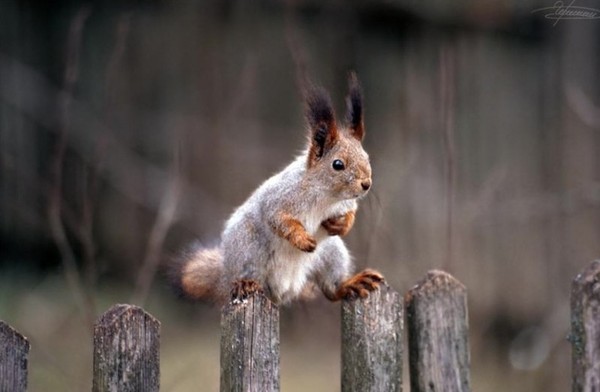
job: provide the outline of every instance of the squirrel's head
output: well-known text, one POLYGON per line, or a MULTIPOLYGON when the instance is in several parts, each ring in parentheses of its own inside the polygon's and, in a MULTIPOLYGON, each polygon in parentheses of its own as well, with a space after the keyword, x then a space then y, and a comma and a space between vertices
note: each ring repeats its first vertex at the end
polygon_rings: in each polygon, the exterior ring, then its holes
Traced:
POLYGON ((315 87, 311 88, 306 97, 306 113, 309 126, 309 145, 307 167, 310 177, 316 179, 319 184, 330 190, 331 196, 337 199, 353 199, 365 196, 372 185, 370 159, 361 144, 365 134, 363 118, 362 95, 361 89, 355 74, 351 73, 349 77, 349 90, 347 98, 347 109, 345 121, 342 125, 336 122, 334 112, 329 95, 324 89, 315 87))

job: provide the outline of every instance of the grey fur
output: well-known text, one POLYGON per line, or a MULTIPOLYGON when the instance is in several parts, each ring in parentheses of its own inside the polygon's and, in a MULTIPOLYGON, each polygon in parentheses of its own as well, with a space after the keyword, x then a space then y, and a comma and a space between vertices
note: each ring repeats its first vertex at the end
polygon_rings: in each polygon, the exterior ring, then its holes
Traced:
POLYGON ((309 147, 283 170, 267 180, 234 212, 225 225, 219 248, 222 259, 216 264, 213 259, 210 264, 205 260, 207 253, 201 250, 187 260, 188 264, 196 267, 187 269, 198 274, 205 268, 206 276, 213 276, 217 267, 219 279, 210 290, 219 302, 227 299, 234 281, 244 279, 257 281, 265 290, 268 296, 276 303, 286 303, 300 296, 309 284, 316 284, 329 298, 333 297, 343 281, 349 278, 353 268, 350 255, 342 239, 338 236, 330 236, 321 224, 324 220, 357 210, 357 200, 365 196, 368 190, 364 189, 365 180, 371 185, 371 170, 368 156, 361 145, 361 141, 353 136, 351 129, 341 128, 336 130, 336 138, 330 149, 321 156, 311 157, 310 150, 313 140, 309 137, 309 147), (287 214, 300 222, 308 234, 316 240, 317 246, 313 252, 302 251, 280 236, 276 229, 281 223, 281 214, 287 214), (336 159, 343 160, 345 170, 333 170, 332 163, 336 159))
POLYGON ((321 281, 330 288, 350 276, 351 262, 349 253, 340 237, 330 237, 320 224, 324 220, 356 209, 356 201, 352 199, 339 199, 329 194, 327 183, 318 180, 319 176, 308 176, 304 155, 261 185, 242 206, 237 209, 227 222, 223 233, 221 246, 224 258, 224 271, 220 285, 225 296, 231 286, 231 278, 255 280, 262 284, 273 301, 286 303, 300 295, 305 285, 311 278, 322 287, 321 281), (296 248, 286 240, 278 236, 270 227, 275 224, 278 213, 283 211, 292 214, 317 241, 317 249, 312 253, 304 252, 296 248), (327 275, 329 279, 324 279, 323 275, 327 275))

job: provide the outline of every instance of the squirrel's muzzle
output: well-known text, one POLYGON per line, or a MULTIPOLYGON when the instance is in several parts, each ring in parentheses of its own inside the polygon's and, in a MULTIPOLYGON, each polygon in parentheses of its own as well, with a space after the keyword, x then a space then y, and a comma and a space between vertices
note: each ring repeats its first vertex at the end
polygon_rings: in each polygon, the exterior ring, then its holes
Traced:
POLYGON ((366 191, 370 189, 372 182, 370 179, 365 180, 361 181, 361 186, 364 191, 366 191))

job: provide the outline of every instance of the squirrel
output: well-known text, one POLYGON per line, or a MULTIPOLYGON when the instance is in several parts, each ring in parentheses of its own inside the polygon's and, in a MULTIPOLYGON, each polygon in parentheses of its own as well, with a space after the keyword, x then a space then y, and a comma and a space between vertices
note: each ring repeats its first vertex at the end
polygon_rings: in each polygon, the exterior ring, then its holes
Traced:
POLYGON ((384 277, 376 270, 366 269, 353 276, 351 256, 341 237, 347 234, 354 224, 358 200, 365 197, 372 185, 370 160, 362 145, 365 134, 362 91, 355 73, 350 73, 348 80, 347 111, 343 125, 336 121, 330 97, 325 89, 312 85, 305 89, 306 116, 308 124, 308 145, 304 152, 281 171, 264 182, 228 219, 217 247, 205 248, 197 245, 184 252, 171 272, 173 283, 183 296, 192 299, 207 299, 212 302, 224 304, 227 300, 242 301, 255 291, 262 291, 273 303, 284 304, 303 296, 312 288, 319 288, 327 299, 334 301, 364 297, 384 283, 384 277))

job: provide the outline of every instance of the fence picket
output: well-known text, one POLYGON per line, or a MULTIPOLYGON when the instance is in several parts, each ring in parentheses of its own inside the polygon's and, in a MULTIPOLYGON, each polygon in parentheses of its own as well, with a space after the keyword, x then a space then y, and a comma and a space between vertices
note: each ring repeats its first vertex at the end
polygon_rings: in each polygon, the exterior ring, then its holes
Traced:
POLYGON ((279 372, 279 309, 261 293, 255 293, 242 302, 226 304, 222 311, 221 324, 221 364, 220 391, 228 391, 276 392, 280 389, 279 372))
POLYGON ((26 391, 27 387, 28 365, 28 354, 30 349, 30 345, 27 339, 7 324, 0 320, 0 391, 4 391, 19 392, 26 391))
POLYGON ((600 381, 599 362, 600 356, 600 260, 595 260, 573 280, 571 296, 571 332, 569 339, 572 345, 572 391, 576 392, 583 391, 600 391, 600 381))
POLYGON ((93 392, 118 391, 159 391, 159 354, 160 322, 141 308, 131 305, 114 305, 98 319, 94 329, 93 386, 93 392))
POLYGON ((440 391, 450 392, 459 391, 470 391, 467 303, 466 288, 457 280, 447 273, 435 270, 429 272, 424 279, 405 295, 409 352, 409 363, 411 392, 440 391))
POLYGON ((342 305, 342 391, 366 392, 371 391, 402 391, 403 311, 402 298, 398 293, 387 287, 373 292, 366 298, 353 301, 344 301, 342 305))

